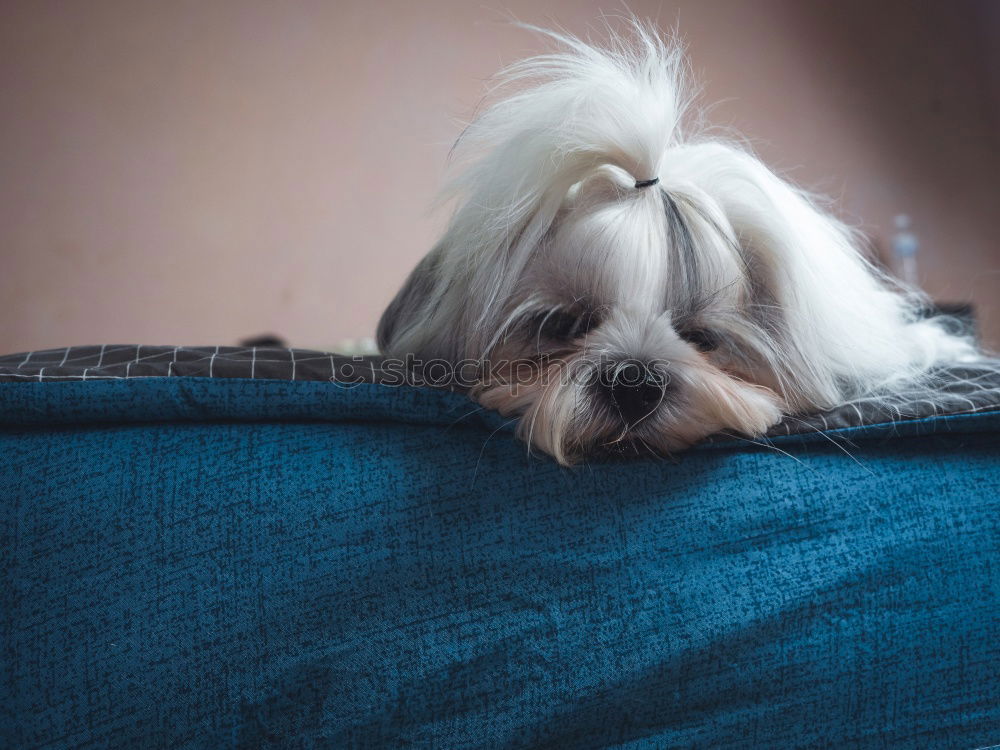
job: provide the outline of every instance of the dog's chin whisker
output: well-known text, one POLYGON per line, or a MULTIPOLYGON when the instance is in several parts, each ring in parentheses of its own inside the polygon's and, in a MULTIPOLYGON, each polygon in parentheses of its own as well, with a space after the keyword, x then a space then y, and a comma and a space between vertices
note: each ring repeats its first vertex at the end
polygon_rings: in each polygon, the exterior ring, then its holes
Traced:
POLYGON ((623 432, 620 436, 612 440, 600 444, 603 447, 607 447, 611 446, 618 445, 626 441, 629 436, 627 432, 623 432))

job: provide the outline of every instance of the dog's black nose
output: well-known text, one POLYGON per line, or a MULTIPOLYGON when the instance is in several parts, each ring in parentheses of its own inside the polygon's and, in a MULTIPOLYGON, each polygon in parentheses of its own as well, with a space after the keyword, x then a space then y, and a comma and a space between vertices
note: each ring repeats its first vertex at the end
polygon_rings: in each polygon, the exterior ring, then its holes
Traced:
POLYGON ((602 371, 598 387, 627 423, 635 423, 650 414, 662 402, 669 385, 669 376, 663 369, 634 359, 629 359, 607 365, 602 371))

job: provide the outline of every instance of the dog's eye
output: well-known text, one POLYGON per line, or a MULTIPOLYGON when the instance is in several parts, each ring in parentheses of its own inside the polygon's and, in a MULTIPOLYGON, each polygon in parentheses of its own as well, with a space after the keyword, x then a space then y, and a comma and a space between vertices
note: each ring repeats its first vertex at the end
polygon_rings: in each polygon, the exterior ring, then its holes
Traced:
POLYGON ((708 329, 700 328, 681 330, 679 334, 683 339, 700 351, 705 352, 711 351, 717 349, 720 343, 718 335, 708 329))
POLYGON ((579 314, 563 310, 558 310, 542 315, 537 319, 538 335, 543 338, 566 341, 574 339, 587 333, 597 322, 596 317, 590 312, 579 314))

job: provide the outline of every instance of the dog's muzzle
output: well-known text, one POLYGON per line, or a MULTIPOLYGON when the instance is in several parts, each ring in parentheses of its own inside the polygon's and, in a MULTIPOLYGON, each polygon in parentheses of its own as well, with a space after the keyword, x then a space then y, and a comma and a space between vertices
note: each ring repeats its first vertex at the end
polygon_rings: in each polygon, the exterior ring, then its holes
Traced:
POLYGON ((598 383, 598 391, 621 415, 625 423, 634 423, 650 414, 662 402, 670 387, 670 377, 662 368, 634 359, 627 359, 607 365, 601 373, 598 383))

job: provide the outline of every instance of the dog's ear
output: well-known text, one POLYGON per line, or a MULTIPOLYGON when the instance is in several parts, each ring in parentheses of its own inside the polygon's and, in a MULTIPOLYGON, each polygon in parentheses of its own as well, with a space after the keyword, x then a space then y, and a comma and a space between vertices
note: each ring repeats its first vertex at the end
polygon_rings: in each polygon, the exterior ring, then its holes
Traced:
POLYGON ((415 340, 415 336, 425 330, 434 308, 433 300, 439 281, 438 267, 441 249, 436 248, 419 262, 383 313, 377 326, 376 339, 380 352, 387 355, 402 356, 408 353, 422 354, 423 343, 415 340))
POLYGON ((810 196, 781 179, 753 156, 729 144, 707 142, 678 147, 665 156, 673 177, 696 187, 716 215, 723 216, 729 232, 764 295, 755 305, 772 308, 778 317, 772 363, 790 390, 784 394, 794 408, 836 402, 906 377, 970 350, 969 343, 948 334, 937 321, 919 320, 915 310, 920 300, 915 290, 908 294, 865 259, 858 235, 818 207, 810 196))

